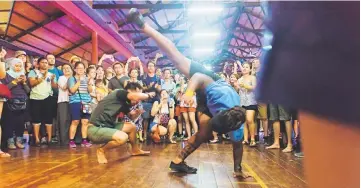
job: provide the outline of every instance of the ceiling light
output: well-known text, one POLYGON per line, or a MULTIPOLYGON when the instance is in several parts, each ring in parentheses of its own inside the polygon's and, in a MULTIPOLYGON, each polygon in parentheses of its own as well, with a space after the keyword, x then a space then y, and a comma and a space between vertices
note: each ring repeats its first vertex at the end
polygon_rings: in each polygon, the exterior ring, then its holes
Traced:
POLYGON ((262 47, 264 48, 262 49, 267 50, 271 50, 272 49, 272 45, 267 45, 262 47))
POLYGON ((193 50, 195 53, 199 53, 212 52, 216 49, 213 48, 197 48, 193 50))
POLYGON ((210 65, 206 64, 205 66, 204 64, 205 69, 210 70, 212 70, 212 67, 210 65))
POLYGON ((220 36, 220 33, 218 32, 196 32, 198 33, 194 33, 193 36, 194 37, 216 37, 220 36))
POLYGON ((212 6, 205 5, 203 6, 198 6, 200 5, 188 8, 188 12, 192 14, 197 14, 212 13, 212 14, 214 13, 218 13, 223 11, 223 7, 217 6, 212 7, 212 6))

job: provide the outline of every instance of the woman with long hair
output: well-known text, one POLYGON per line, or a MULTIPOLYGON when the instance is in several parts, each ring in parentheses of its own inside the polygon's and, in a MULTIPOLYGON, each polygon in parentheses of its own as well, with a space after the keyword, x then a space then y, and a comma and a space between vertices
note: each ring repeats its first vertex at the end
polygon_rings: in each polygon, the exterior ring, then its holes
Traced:
POLYGON ((247 62, 243 64, 242 69, 243 76, 238 80, 239 88, 240 86, 239 93, 241 99, 241 103, 240 105, 246 109, 246 122, 244 128, 244 139, 243 143, 248 145, 248 131, 249 131, 251 139, 250 146, 252 147, 256 146, 255 137, 255 124, 254 120, 255 118, 255 114, 257 110, 257 102, 255 96, 254 90, 256 87, 256 77, 252 75, 251 74, 251 64, 247 62))
POLYGON ((107 86, 108 82, 105 76, 105 72, 103 67, 100 65, 99 64, 96 68, 96 80, 100 79, 104 82, 102 83, 107 86))
POLYGON ((90 94, 93 90, 90 79, 86 75, 85 68, 85 64, 81 62, 76 62, 74 68, 74 72, 75 72, 74 76, 69 78, 68 83, 69 92, 71 93, 69 99, 71 118, 72 119, 69 134, 69 147, 76 148, 76 146, 74 138, 76 133, 77 127, 81 120, 81 133, 82 139, 81 146, 85 147, 89 147, 92 145, 88 142, 87 137, 88 119, 90 118, 91 110, 90 106, 91 98, 90 94))
POLYGON ((175 104, 173 100, 169 98, 169 93, 165 90, 161 90, 160 94, 161 96, 160 101, 155 101, 152 106, 151 115, 155 117, 153 122, 150 124, 150 128, 153 135, 156 134, 160 136, 165 136, 168 132, 168 138, 170 143, 177 143, 173 140, 173 136, 176 130, 176 126, 177 124, 174 118, 174 104, 175 104))

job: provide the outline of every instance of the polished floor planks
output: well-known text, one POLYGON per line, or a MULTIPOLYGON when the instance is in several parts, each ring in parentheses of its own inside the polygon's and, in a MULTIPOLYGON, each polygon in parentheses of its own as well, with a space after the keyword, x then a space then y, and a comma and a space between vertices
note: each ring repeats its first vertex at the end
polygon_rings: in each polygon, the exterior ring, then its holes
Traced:
POLYGON ((262 144, 256 148, 244 147, 243 169, 255 177, 244 180, 233 178, 232 173, 233 166, 232 161, 232 146, 227 141, 219 144, 204 144, 186 160, 189 165, 198 167, 198 173, 189 175, 171 172, 168 167, 170 162, 187 142, 182 142, 177 144, 140 144, 143 149, 151 150, 151 156, 145 157, 131 157, 127 150, 131 147, 128 145, 115 149, 107 154, 109 163, 105 165, 98 165, 96 158, 96 146, 89 148, 68 149, 67 147, 53 146, 46 148, 27 147, 23 150, 10 151, 13 157, 9 159, 0 159, 0 172, 1 176, 0 187, 37 187, 66 188, 71 187, 78 188, 103 187, 110 188, 114 187, 131 188, 176 188, 180 187, 215 188, 259 188, 263 187, 276 188, 300 188, 307 187, 303 170, 302 159, 297 159, 290 153, 283 153, 279 150, 265 150, 262 144))

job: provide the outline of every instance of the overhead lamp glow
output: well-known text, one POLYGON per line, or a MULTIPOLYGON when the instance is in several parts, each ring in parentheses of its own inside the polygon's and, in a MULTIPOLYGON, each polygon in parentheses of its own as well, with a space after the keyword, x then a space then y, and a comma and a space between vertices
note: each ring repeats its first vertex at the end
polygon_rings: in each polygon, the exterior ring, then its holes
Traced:
POLYGON ((262 49, 267 50, 271 50, 272 49, 272 45, 267 45, 262 47, 264 48, 262 49))
POLYGON ((192 7, 188 8, 188 12, 193 14, 197 14, 212 13, 218 13, 223 11, 223 7, 211 7, 207 6, 206 8, 206 6, 202 7, 198 6, 196 7, 192 7))
POLYGON ((206 64, 205 66, 204 64, 205 69, 210 70, 212 70, 212 67, 210 65, 206 64))
POLYGON ((216 49, 212 48, 199 48, 192 50, 196 53, 203 53, 212 52, 216 49))
POLYGON ((194 37, 216 37, 220 36, 220 33, 218 32, 196 32, 198 33, 194 33, 193 36, 194 37))

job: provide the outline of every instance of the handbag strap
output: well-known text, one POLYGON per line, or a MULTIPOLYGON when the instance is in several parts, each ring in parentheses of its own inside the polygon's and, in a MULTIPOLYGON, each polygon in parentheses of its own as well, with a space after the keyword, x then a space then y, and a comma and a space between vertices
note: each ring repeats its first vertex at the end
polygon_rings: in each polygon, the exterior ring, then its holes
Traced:
MULTIPOLYGON (((77 90, 78 96, 79 94, 80 102, 82 103, 83 102, 81 96, 79 89, 80 85, 77 90)), ((73 77, 76 82, 76 79, 73 75, 73 77)))

